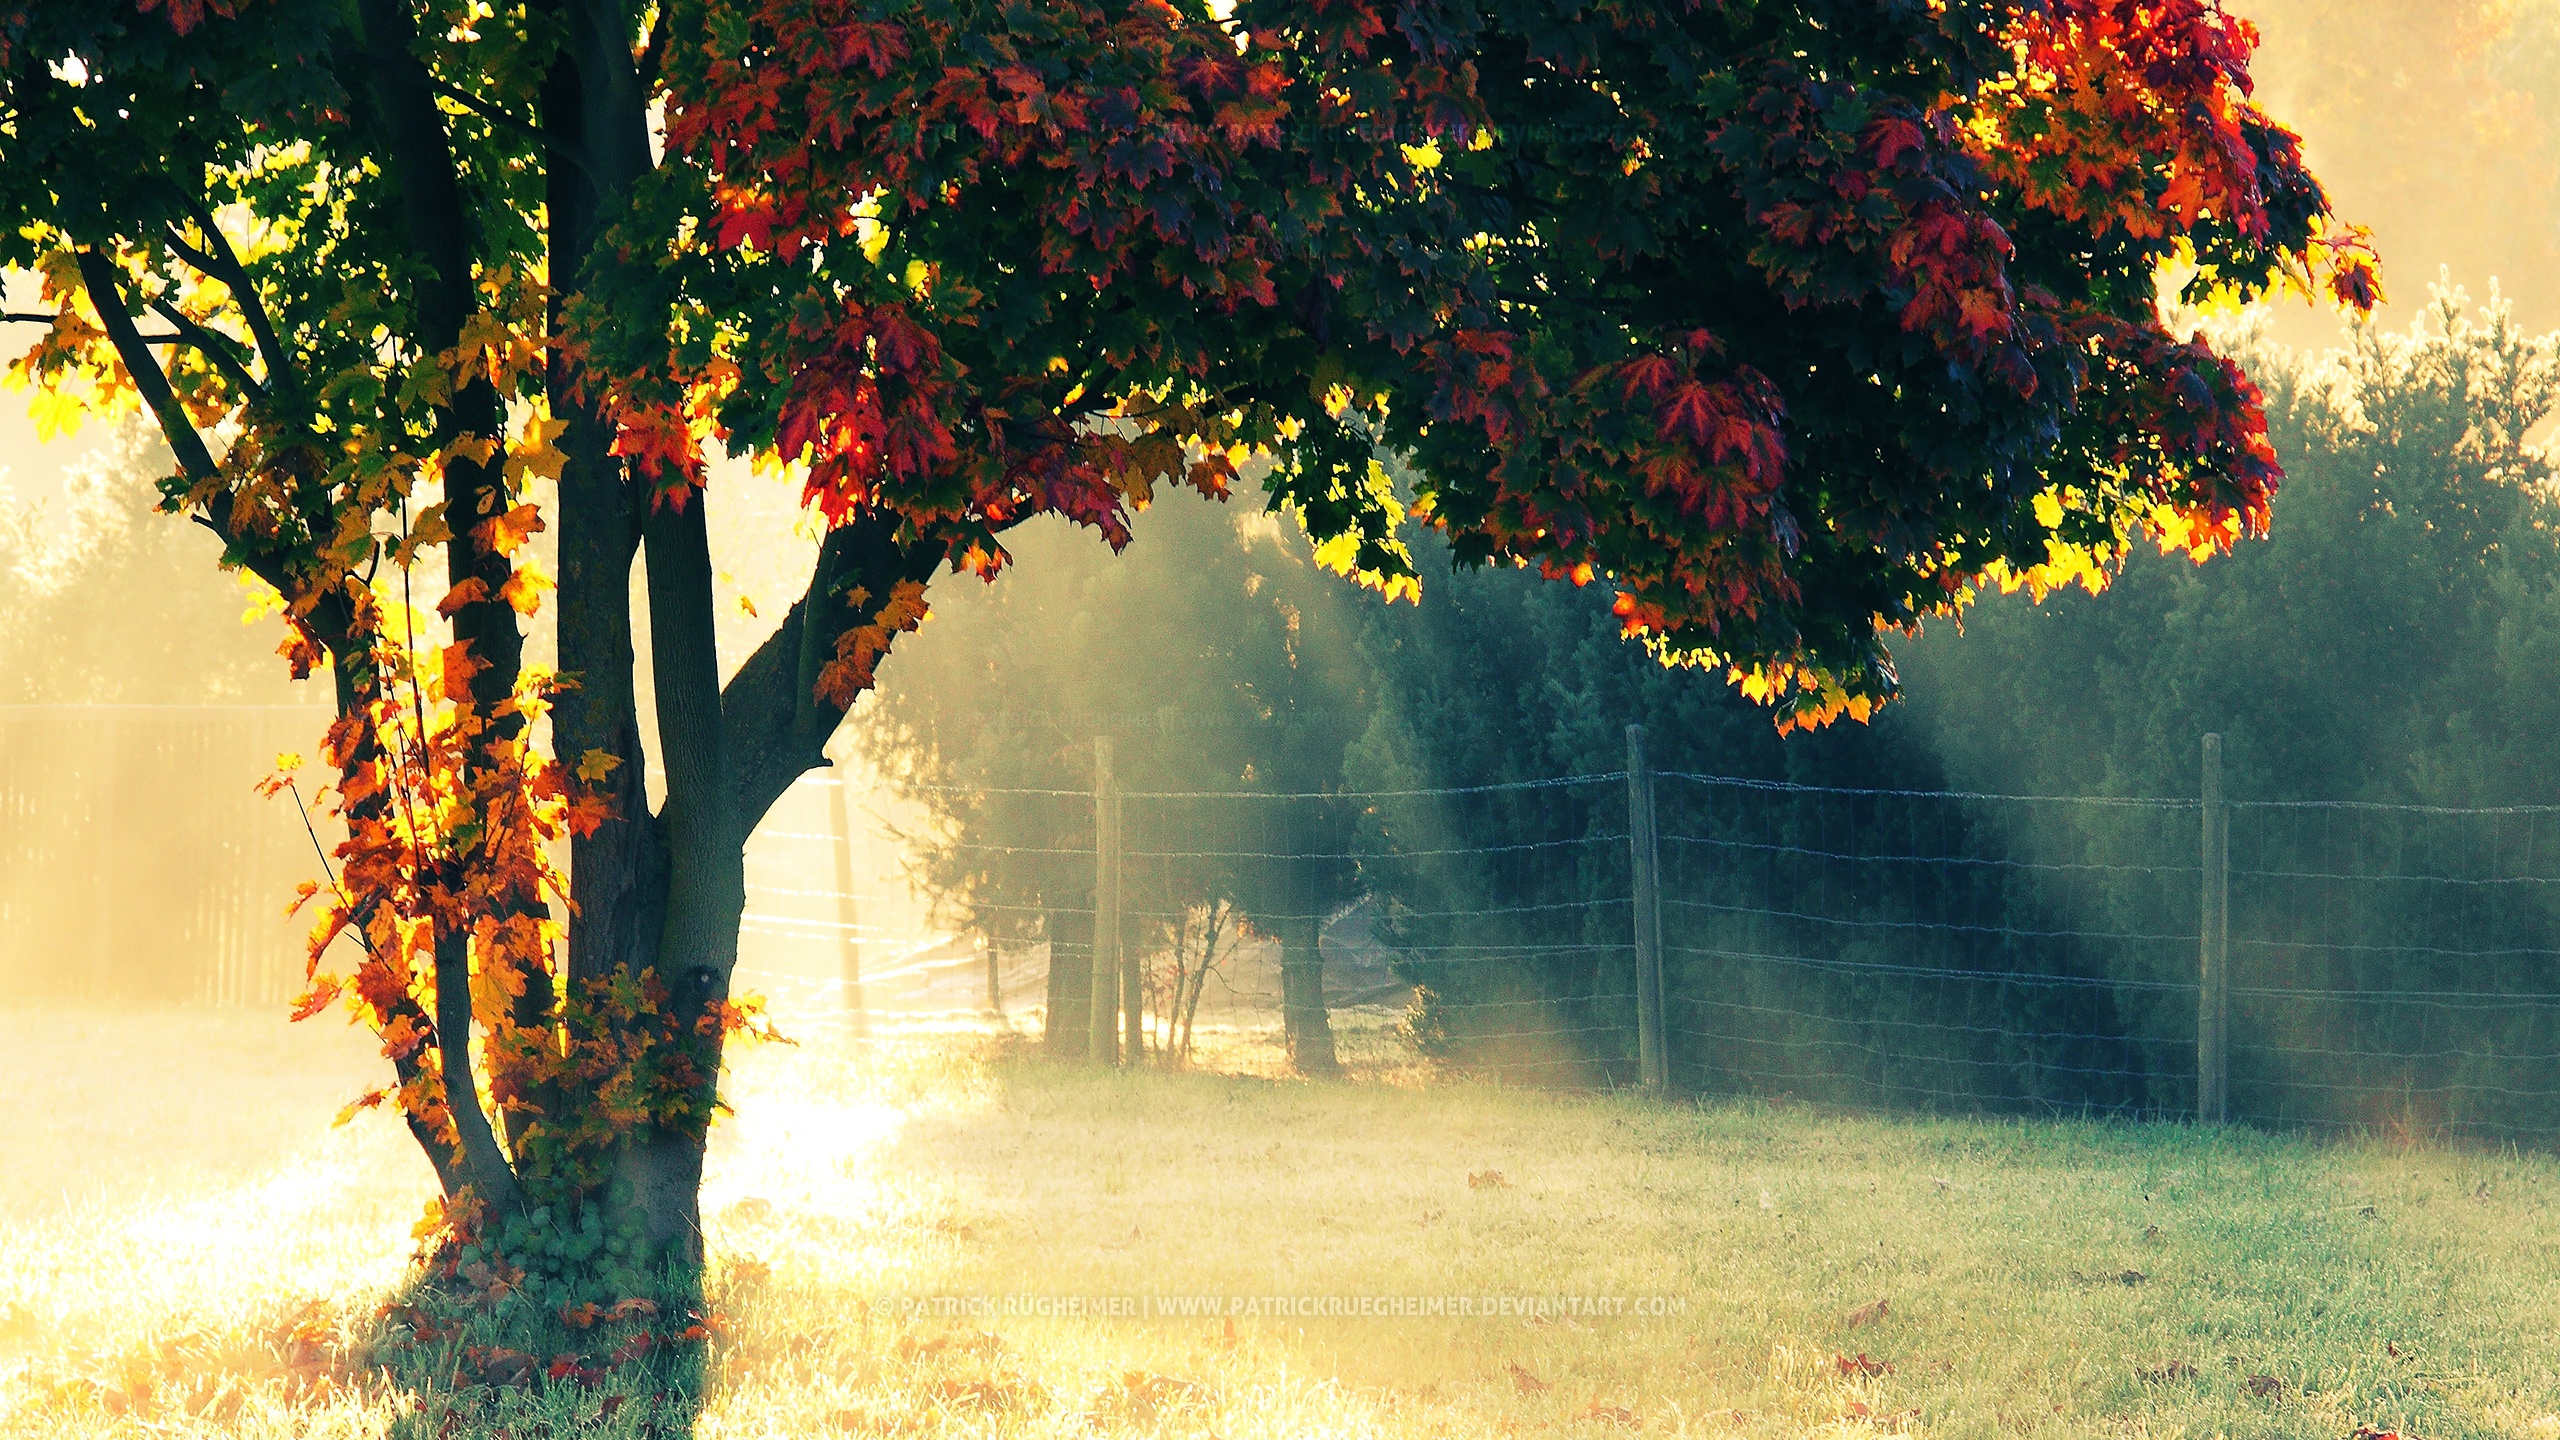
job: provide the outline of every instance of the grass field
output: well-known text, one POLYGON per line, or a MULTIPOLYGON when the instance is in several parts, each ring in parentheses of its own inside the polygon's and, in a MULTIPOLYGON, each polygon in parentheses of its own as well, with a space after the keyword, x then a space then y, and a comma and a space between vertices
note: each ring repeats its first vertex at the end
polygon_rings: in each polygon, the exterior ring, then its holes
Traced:
POLYGON ((706 1194, 717 1338, 684 1369, 661 1361, 494 1389, 449 1383, 470 1335, 386 1363, 377 1312, 397 1292, 428 1177, 395 1125, 374 1114, 331 1130, 330 1115, 373 1075, 360 1037, 229 1014, 96 1018, 0 1011, 0 1435, 645 1435, 1387 1436, 1445 1440, 1530 1434, 2348 1437, 2362 1425, 2424 1437, 2560 1437, 2560 1169, 2549 1158, 2109 1125, 1855 1118, 1760 1104, 1675 1105, 1526 1093, 1427 1073, 1375 1022, 1345 1037, 1355 1078, 1321 1086, 1276 1079, 1267 1037, 1222 1037, 1209 1073, 1100 1075, 1048 1067, 984 1031, 913 1029, 859 1047, 822 1035, 741 1055, 706 1194), (1676 1313, 1393 1317, 919 1315, 898 1297, 1288 1297, 1296 1306, 1384 1297, 1582 1296, 1676 1313))

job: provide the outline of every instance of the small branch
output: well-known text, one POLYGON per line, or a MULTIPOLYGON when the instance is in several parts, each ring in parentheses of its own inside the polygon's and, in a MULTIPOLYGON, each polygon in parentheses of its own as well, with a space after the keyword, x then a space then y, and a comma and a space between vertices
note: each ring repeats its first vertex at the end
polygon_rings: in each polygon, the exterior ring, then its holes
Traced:
MULTIPOLYGON (((565 145, 536 126, 499 107, 429 73, 419 65, 425 86, 435 97, 449 101, 495 126, 557 152, 600 185, 601 179, 579 149, 565 145)), ((366 51, 366 58, 385 64, 385 58, 366 51)))
POLYGON ((167 337, 145 337, 147 342, 171 341, 186 344, 204 353, 252 398, 263 402, 267 397, 267 391, 232 348, 234 342, 209 330, 187 317, 164 297, 155 297, 150 307, 177 328, 177 334, 167 337))
POLYGON ((0 322, 53 324, 59 319, 58 315, 54 313, 38 312, 0 312, 0 322))
POLYGON ((251 332, 253 344, 265 366, 269 381, 291 393, 298 389, 294 357, 288 353, 245 266, 220 230, 204 197, 176 186, 208 242, 218 251, 196 248, 170 227, 164 227, 173 249, 201 271, 225 283, 251 332))

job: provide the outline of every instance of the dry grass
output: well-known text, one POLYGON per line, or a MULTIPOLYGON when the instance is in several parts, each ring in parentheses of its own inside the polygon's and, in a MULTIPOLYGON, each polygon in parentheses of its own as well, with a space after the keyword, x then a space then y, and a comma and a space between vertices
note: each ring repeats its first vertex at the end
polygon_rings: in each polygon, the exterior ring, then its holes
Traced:
POLYGON ((1268 1036, 1209 1036, 1215 1075, 1101 1075, 1046 1066, 983 1031, 914 1029, 859 1049, 820 1035, 739 1058, 736 1121, 717 1131, 706 1200, 720 1333, 691 1378, 663 1363, 607 1367, 603 1379, 455 1389, 448 1380, 471 1335, 383 1368, 376 1308, 395 1291, 426 1173, 379 1116, 332 1132, 327 1117, 366 1074, 360 1050, 242 1017, 163 1016, 96 1024, 74 1043, 60 1014, 0 1014, 0 1052, 38 1060, 1 1071, 0 1435, 641 1435, 1365 1436, 1444 1440, 1528 1434, 2337 1437, 2367 1425, 2427 1437, 2560 1437, 2560 1168, 2546 1158, 2120 1126, 1863 1119, 1758 1105, 1656 1106, 1628 1098, 1541 1095, 1428 1075, 1374 1022, 1348 1038, 1356 1079, 1323 1087, 1278 1079, 1268 1036), (1545 1318, 1047 1318, 902 1313, 897 1297, 1575 1296, 1675 1298, 1678 1315, 1545 1318))

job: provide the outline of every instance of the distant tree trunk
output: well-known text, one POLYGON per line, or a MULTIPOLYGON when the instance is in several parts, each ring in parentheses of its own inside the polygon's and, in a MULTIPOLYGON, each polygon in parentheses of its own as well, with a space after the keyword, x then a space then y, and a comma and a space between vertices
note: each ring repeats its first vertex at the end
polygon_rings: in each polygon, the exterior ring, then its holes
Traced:
POLYGON ((1068 1061, 1081 1060, 1088 1053, 1091 1006, 1091 915, 1052 910, 1045 918, 1050 947, 1042 1051, 1051 1058, 1068 1061))
POLYGON ((862 951, 851 825, 844 773, 839 769, 827 782, 832 834, 842 998, 854 1035, 867 1034, 867 1008, 862 979, 862 951))
POLYGON ((1314 915, 1286 919, 1279 927, 1284 1034, 1291 1067, 1303 1075, 1320 1077, 1338 1074, 1339 1066, 1323 990, 1319 936, 1320 920, 1314 915))

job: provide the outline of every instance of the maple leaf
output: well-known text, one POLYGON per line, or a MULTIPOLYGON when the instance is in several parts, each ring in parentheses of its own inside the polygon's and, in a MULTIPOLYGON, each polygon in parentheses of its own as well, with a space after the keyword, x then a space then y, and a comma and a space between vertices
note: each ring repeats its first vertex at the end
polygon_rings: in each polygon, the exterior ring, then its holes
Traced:
POLYGON ((1666 437, 1682 439, 1702 448, 1711 448, 1726 438, 1728 424, 1735 418, 1729 402, 1720 392, 1692 379, 1678 384, 1661 403, 1656 412, 1656 423, 1666 437))
POLYGON ((1668 358, 1657 354, 1640 357, 1620 367, 1621 391, 1622 398, 1631 401, 1640 394, 1649 399, 1658 399, 1672 386, 1677 377, 1677 370, 1668 358))
POLYGON ((592 748, 581 754, 575 772, 580 779, 591 784, 601 782, 623 763, 622 758, 599 748, 592 748))
POLYGON ((289 1018, 296 1022, 308 1019, 324 1010, 337 999, 341 992, 341 982, 333 976, 315 975, 306 991, 297 1001, 289 1018))
POLYGON ((533 534, 545 530, 547 526, 537 506, 526 503, 517 505, 478 527, 478 536, 489 549, 502 556, 511 556, 526 543, 533 534))
MULTIPOLYGON (((179 36, 185 37, 201 23, 208 9, 207 0, 165 0, 167 19, 173 31, 179 36)), ((227 18, 235 14, 227 0, 210 0, 212 12, 227 18)), ((164 0, 138 0, 137 11, 147 14, 162 7, 164 0)))
POLYGON ((377 1088, 360 1095, 337 1112, 332 1122, 332 1128, 343 1127, 362 1111, 378 1107, 393 1093, 387 1088, 377 1088))
POLYGON ((568 419, 537 415, 531 421, 523 437, 509 448, 504 473, 509 488, 519 487, 525 475, 530 474, 555 482, 561 479, 569 462, 569 456, 554 443, 568 428, 568 419))
POLYGON ((486 580, 477 576, 470 576, 453 586, 436 606, 437 614, 450 618, 470 605, 484 602, 489 598, 486 580))
POLYGON ((515 567, 499 590, 499 597, 520 615, 530 616, 538 610, 543 593, 553 588, 553 581, 528 562, 522 562, 515 567))

